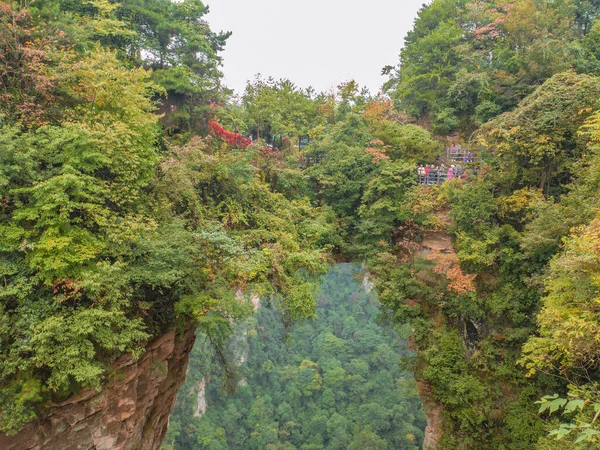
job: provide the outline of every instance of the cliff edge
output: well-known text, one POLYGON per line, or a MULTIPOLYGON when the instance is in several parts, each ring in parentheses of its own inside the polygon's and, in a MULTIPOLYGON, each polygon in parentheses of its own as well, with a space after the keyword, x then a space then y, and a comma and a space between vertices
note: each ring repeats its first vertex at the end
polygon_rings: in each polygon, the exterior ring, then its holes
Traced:
MULTIPOLYGON (((446 276, 451 268, 457 266, 457 258, 450 233, 446 229, 452 224, 448 209, 434 213, 439 223, 443 225, 443 229, 436 231, 425 231, 418 252, 419 256, 436 263, 436 272, 446 276)), ((423 362, 419 356, 415 378, 427 421, 423 446, 423 450, 434 450, 438 448, 443 432, 444 424, 443 407, 434 397, 431 393, 431 386, 422 378, 423 362)), ((431 282, 427 275, 422 281, 431 282)))
POLYGON ((168 419, 175 402, 177 391, 185 379, 189 354, 195 341, 195 329, 189 329, 182 335, 171 331, 149 344, 144 354, 136 361, 131 355, 123 355, 111 365, 108 378, 102 391, 84 391, 62 403, 49 405, 38 420, 28 424, 15 436, 0 435, 0 448, 4 450, 127 450, 131 449, 158 450, 168 427, 168 419))

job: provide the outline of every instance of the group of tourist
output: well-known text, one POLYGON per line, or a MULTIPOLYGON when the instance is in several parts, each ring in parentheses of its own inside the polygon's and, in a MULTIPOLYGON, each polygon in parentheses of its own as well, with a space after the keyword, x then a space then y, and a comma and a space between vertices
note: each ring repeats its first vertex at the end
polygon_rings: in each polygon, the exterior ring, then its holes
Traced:
POLYGON ((437 166, 433 164, 427 164, 425 165, 420 165, 417 170, 420 184, 440 184, 445 181, 456 177, 460 177, 465 173, 463 167, 454 165, 447 168, 444 164, 437 166))

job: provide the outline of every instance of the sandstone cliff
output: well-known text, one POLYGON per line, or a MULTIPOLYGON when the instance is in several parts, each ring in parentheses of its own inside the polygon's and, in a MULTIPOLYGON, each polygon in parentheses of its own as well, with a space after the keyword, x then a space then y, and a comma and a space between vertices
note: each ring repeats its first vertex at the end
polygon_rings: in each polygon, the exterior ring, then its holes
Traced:
POLYGON ((102 392, 90 391, 83 392, 60 404, 50 405, 40 419, 27 425, 18 435, 10 437, 0 435, 0 450, 155 450, 159 448, 168 426, 168 419, 174 404, 178 390, 185 378, 189 355, 195 339, 195 331, 191 328, 182 336, 171 331, 148 345, 143 356, 137 360, 126 354, 111 365, 108 379, 102 392))

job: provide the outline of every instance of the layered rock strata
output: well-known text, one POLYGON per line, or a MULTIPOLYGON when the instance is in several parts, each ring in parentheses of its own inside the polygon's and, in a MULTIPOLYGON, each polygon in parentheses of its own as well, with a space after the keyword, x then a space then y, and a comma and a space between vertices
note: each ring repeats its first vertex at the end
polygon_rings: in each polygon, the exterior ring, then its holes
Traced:
POLYGON ((39 419, 26 425, 20 433, 11 437, 0 435, 0 450, 158 450, 168 427, 168 419, 175 402, 177 391, 185 379, 189 355, 195 339, 195 330, 189 329, 183 334, 178 334, 173 331, 167 333, 148 345, 144 354, 137 360, 130 355, 123 355, 111 365, 108 378, 101 392, 85 391, 59 404, 50 405, 39 419))

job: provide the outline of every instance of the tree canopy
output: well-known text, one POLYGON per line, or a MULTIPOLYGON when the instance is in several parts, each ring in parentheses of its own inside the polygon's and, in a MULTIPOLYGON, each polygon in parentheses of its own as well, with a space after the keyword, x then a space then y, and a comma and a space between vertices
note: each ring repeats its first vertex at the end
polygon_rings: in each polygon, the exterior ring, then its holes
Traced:
POLYGON ((246 379, 230 406, 223 400, 201 420, 175 422, 171 444, 184 436, 203 448, 380 448, 419 445, 423 425, 412 388, 403 391, 399 355, 416 376, 427 410, 443 410, 441 448, 522 449, 591 448, 600 441, 597 338, 599 141, 600 5, 596 0, 529 0, 491 1, 435 0, 422 7, 400 53, 399 65, 383 69, 390 76, 382 95, 372 95, 351 79, 327 94, 296 86, 291 80, 256 77, 237 98, 223 85, 220 54, 230 33, 214 32, 205 20, 209 7, 199 0, 79 0, 0 2, 0 431, 13 434, 51 403, 61 401, 83 388, 101 389, 109 364, 126 351, 138 356, 150 340, 169 329, 197 326, 221 364, 227 366, 226 348, 244 344, 227 340, 237 320, 247 331, 246 379), (363 262, 377 289, 382 321, 409 329, 414 358, 390 333, 375 326, 371 298, 355 292, 330 292, 336 307, 317 295, 318 278, 337 260, 363 262), (461 174, 440 186, 419 185, 418 165, 446 166, 457 163, 461 174), (458 144, 473 155, 461 162, 443 149, 458 144), (249 318, 258 297, 268 306, 249 318), (287 331, 284 354, 276 346, 287 331), (379 388, 395 393, 392 403, 379 388))
MULTIPOLYGON (((192 354, 188 379, 178 395, 177 405, 170 419, 170 430, 163 445, 164 449, 293 449, 357 448, 387 449, 396 448, 415 449, 422 445, 424 420, 414 382, 408 372, 400 368, 401 358, 410 358, 406 339, 401 338, 391 327, 384 327, 377 323, 378 306, 375 293, 365 292, 365 284, 355 280, 361 269, 357 265, 342 264, 333 267, 324 279, 318 297, 317 318, 284 330, 277 312, 264 302, 254 316, 241 323, 227 345, 230 359, 240 366, 236 369, 237 390, 229 397, 221 390, 220 368, 205 357, 210 350, 206 345, 197 345, 192 354), (207 402, 205 413, 196 412, 203 399, 207 402)), ((406 333, 406 326, 397 331, 406 333)))

